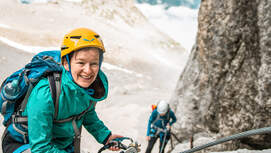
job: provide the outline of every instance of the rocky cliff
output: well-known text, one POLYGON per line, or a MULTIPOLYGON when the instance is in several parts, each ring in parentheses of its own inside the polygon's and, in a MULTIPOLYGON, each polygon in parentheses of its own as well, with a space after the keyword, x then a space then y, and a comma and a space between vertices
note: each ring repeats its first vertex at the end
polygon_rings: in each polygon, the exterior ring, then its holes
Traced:
MULTIPOLYGON (((177 115, 178 121, 174 128, 174 132, 183 140, 199 133, 207 133, 213 137, 218 138, 253 129, 270 126, 271 122, 271 49, 271 1, 267 0, 230 0, 224 1, 202 0, 199 12, 197 40, 193 48, 188 62, 178 81, 175 92, 172 97, 171 102, 177 115)), ((217 146, 215 150, 233 150, 241 148, 258 149, 271 148, 271 133, 265 135, 255 136, 217 146)))

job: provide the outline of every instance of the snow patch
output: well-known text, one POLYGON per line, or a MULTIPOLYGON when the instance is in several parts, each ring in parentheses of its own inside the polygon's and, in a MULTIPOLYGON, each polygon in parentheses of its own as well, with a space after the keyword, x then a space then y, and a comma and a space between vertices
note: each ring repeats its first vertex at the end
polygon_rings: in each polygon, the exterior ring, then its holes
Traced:
POLYGON ((4 44, 5 43, 10 46, 24 51, 32 53, 36 53, 47 50, 59 50, 59 48, 57 47, 47 47, 31 46, 23 45, 15 42, 3 37, 0 37, 0 42, 1 40, 4 44))
POLYGON ((143 77, 143 75, 129 70, 119 67, 112 65, 108 63, 103 63, 102 66, 103 67, 110 70, 117 70, 125 72, 129 74, 135 74, 135 76, 139 77, 143 77))
POLYGON ((198 9, 191 9, 187 7, 182 6, 176 7, 170 7, 169 9, 165 9, 165 5, 152 5, 144 3, 142 4, 136 4, 136 6, 149 20, 152 24, 162 31, 166 33, 176 41, 180 43, 186 50, 191 51, 192 47, 195 42, 197 30, 197 21, 198 9))
POLYGON ((3 24, 0 24, 1 29, 2 28, 11 29, 11 27, 7 25, 3 24))

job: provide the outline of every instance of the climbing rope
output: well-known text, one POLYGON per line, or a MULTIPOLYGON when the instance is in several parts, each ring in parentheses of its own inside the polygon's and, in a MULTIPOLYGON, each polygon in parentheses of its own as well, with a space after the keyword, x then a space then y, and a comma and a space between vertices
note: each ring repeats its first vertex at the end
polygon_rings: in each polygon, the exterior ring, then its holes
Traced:
POLYGON ((192 153, 209 147, 226 142, 232 140, 234 140, 250 136, 255 135, 262 134, 271 133, 271 127, 267 127, 263 128, 257 129, 247 131, 240 133, 236 134, 223 138, 217 140, 200 146, 198 146, 194 148, 181 152, 179 153, 192 153))

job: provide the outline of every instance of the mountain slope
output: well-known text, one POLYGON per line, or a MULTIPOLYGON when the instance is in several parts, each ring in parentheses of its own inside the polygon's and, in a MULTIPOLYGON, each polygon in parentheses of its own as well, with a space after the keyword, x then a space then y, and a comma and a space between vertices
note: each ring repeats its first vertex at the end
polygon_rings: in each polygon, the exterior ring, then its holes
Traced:
POLYGON ((104 0, 95 1, 89 0, 84 0, 80 3, 60 1, 45 3, 40 3, 22 4, 15 0, 9 1, 0 1, 0 7, 2 14, 0 23, 10 26, 10 28, 0 27, 0 36, 5 37, 16 42, 21 42, 26 45, 41 46, 59 46, 62 38, 64 34, 74 28, 81 27, 88 27, 100 34, 104 42, 106 48, 105 61, 111 64, 124 68, 132 70, 143 75, 144 79, 148 78, 146 81, 150 82, 154 80, 169 79, 177 78, 177 74, 168 75, 168 73, 174 72, 179 70, 178 66, 182 61, 182 53, 184 49, 179 44, 148 22, 139 10, 134 6, 134 2, 131 0, 108 1, 104 0))
MULTIPOLYGON (((15 0, 0 1, 0 13, 1 17, 0 26, 0 38, 3 37, 20 44, 32 46, 56 47, 60 46, 61 40, 65 33, 76 27, 88 27, 93 29, 101 35, 106 48, 105 59, 102 68, 108 77, 109 83, 109 95, 107 99, 95 106, 99 116, 104 122, 113 132, 134 138, 142 144, 142 150, 145 150, 146 146, 145 136, 148 117, 151 111, 150 106, 159 99, 165 99, 170 95, 177 80, 180 69, 179 64, 185 61, 181 45, 177 43, 165 34, 159 31, 151 24, 146 19, 135 7, 132 0, 120 0, 116 1, 98 0, 83 1, 80 3, 75 3, 64 1, 58 1, 46 3, 40 3, 22 4, 15 0)), ((2 56, 0 62, 7 63, 0 65, 1 80, 16 70, 18 65, 22 65, 31 58, 32 54, 25 54, 18 51, 18 55, 12 48, 0 44, 4 48, 0 51, 2 56)), ((82 136, 82 148, 84 152, 96 152, 102 145, 99 144, 84 130, 82 136)), ((3 125, 0 129, 4 129, 3 125)))

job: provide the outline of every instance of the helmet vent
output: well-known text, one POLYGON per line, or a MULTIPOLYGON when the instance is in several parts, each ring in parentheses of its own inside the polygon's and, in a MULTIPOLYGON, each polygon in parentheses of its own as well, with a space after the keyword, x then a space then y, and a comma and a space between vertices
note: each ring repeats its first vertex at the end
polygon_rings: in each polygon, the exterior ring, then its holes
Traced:
POLYGON ((61 50, 64 50, 70 48, 68 47, 61 47, 61 50))
POLYGON ((74 39, 80 39, 82 37, 80 36, 72 36, 69 38, 74 39))
POLYGON ((101 36, 97 35, 94 35, 95 38, 99 38, 101 36))

